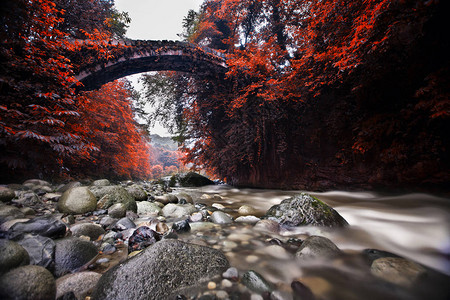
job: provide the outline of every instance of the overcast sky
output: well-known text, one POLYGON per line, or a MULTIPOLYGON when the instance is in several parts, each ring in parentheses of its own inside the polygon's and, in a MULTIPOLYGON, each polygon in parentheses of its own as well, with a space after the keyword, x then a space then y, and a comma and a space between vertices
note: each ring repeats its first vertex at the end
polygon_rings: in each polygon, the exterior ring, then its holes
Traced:
MULTIPOLYGON (((127 37, 132 39, 151 40, 179 40, 178 34, 182 32, 182 21, 190 9, 197 11, 204 0, 115 0, 115 5, 118 10, 128 12, 132 20, 127 32, 127 37)), ((158 134, 165 136, 169 135, 167 131, 157 124, 151 131, 158 134)), ((138 76, 130 76, 129 78, 134 84, 136 89, 141 89, 136 83, 138 76)))

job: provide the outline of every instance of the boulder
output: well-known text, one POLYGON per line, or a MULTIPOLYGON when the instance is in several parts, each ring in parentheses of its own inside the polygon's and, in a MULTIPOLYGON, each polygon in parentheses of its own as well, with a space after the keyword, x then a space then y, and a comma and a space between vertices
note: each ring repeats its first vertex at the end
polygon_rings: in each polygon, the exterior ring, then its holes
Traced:
POLYGON ((191 204, 177 204, 169 203, 162 209, 162 213, 164 217, 173 218, 181 218, 189 215, 196 211, 195 207, 191 204))
POLYGON ((125 217, 126 213, 126 208, 125 204, 121 203, 116 203, 109 207, 107 211, 109 216, 113 218, 121 218, 125 217))
POLYGON ((122 203, 125 205, 126 209, 135 212, 137 211, 137 207, 136 202, 133 196, 128 193, 123 187, 115 186, 107 192, 103 197, 101 197, 97 204, 97 209, 106 209, 114 204, 118 203, 122 203))
POLYGON ((90 185, 95 186, 108 186, 110 185, 110 181, 107 179, 98 179, 100 180, 96 180, 90 185))
POLYGON ((252 270, 250 270, 243 274, 241 281, 241 283, 251 290, 257 293, 261 294, 266 292, 270 293, 274 288, 274 286, 266 280, 263 276, 256 272, 252 270))
POLYGON ((265 214, 264 218, 271 220, 274 220, 283 225, 292 226, 300 226, 309 225, 333 227, 341 227, 349 224, 347 222, 338 212, 318 199, 306 193, 302 193, 290 198, 283 200, 280 204, 272 206, 265 214))
POLYGON ((14 224, 8 231, 9 239, 20 239, 20 236, 24 234, 33 234, 51 238, 57 238, 64 237, 66 233, 67 228, 64 222, 63 222, 58 218, 52 215, 47 215, 43 216, 36 217, 26 222, 22 222, 14 224))
POLYGON ((21 206, 33 206, 38 204, 42 202, 38 196, 37 194, 32 191, 19 191, 17 197, 15 198, 13 202, 21 206))
POLYGON ((21 240, 17 241, 28 253, 30 258, 30 264, 34 265, 38 265, 47 268, 53 263, 54 259, 55 249, 56 245, 54 241, 47 237, 36 235, 26 234, 21 240))
POLYGON ((183 187, 199 187, 209 185, 214 185, 214 182, 204 176, 194 172, 189 172, 185 174, 180 174, 178 177, 178 184, 183 187))
POLYGON ((43 180, 37 179, 29 179, 24 182, 23 185, 32 187, 33 186, 49 186, 52 185, 48 182, 43 180))
POLYGON ((56 241, 55 256, 55 269, 54 271, 55 275, 59 277, 67 273, 72 272, 78 269, 87 263, 97 255, 97 249, 94 244, 76 237, 72 237, 68 238, 62 239, 56 241))
POLYGON ((142 252, 125 262, 109 270, 101 277, 92 294, 92 298, 97 300, 108 299, 174 299, 176 295, 181 294, 189 288, 193 288, 209 281, 215 277, 219 276, 229 267, 229 263, 222 252, 208 247, 185 243, 177 240, 162 240, 147 248, 142 252))
POLYGON ((136 201, 143 201, 147 200, 147 194, 143 188, 140 185, 134 184, 133 185, 126 187, 127 192, 134 197, 136 201))
POLYGON ((46 268, 39 266, 29 265, 16 268, 4 274, 0 279, 0 299, 47 300, 54 300, 56 293, 56 285, 55 280, 51 273, 46 268))
POLYGON ((137 214, 141 216, 142 215, 156 215, 160 214, 162 210, 157 204, 152 202, 140 201, 141 202, 137 202, 137 214))
POLYGON ((408 288, 411 288, 417 281, 421 276, 425 276, 426 273, 426 269, 420 265, 412 261, 399 257, 385 257, 374 260, 371 266, 371 273, 377 277, 389 282, 408 288))
POLYGON ((20 266, 29 264, 30 258, 26 250, 19 244, 13 241, 6 240, 4 239, 0 239, 0 274, 7 272, 12 269, 20 266))
POLYGON ((13 219, 19 219, 24 218, 25 215, 24 214, 21 210, 16 207, 8 205, 3 205, 1 202, 0 204, 0 224, 13 219))
POLYGON ((247 205, 243 205, 239 207, 238 212, 239 214, 243 216, 250 215, 254 215, 258 212, 257 211, 254 207, 247 205))
POLYGON ((169 203, 177 203, 179 201, 177 197, 173 194, 164 194, 166 195, 157 196, 156 195, 155 200, 165 205, 169 203))
POLYGON ((0 202, 8 202, 12 200, 15 196, 15 194, 14 190, 11 189, 6 187, 0 186, 0 202))
POLYGON ((325 259, 340 254, 341 252, 337 246, 333 242, 327 238, 320 236, 311 236, 304 240, 302 244, 295 254, 296 257, 299 261, 312 259, 319 258, 325 259))
POLYGON ((70 229, 71 231, 73 236, 78 236, 76 237, 84 236, 88 236, 91 240, 95 240, 101 235, 105 233, 105 230, 99 225, 94 224, 90 223, 79 223, 79 224, 72 225, 70 229))
POLYGON ((233 222, 232 218, 227 214, 221 211, 214 211, 211 216, 211 220, 213 223, 220 224, 228 224, 233 222))
POLYGON ((76 187, 70 189, 63 193, 61 197, 58 202, 58 210, 63 213, 74 214, 83 214, 87 212, 91 212, 95 210, 97 206, 97 201, 95 197, 89 190, 87 187, 76 187))
POLYGON ((81 272, 73 274, 69 274, 59 278, 56 281, 56 299, 72 292, 77 299, 85 299, 88 294, 90 293, 97 283, 101 276, 101 274, 94 272, 87 271, 89 272, 81 272))

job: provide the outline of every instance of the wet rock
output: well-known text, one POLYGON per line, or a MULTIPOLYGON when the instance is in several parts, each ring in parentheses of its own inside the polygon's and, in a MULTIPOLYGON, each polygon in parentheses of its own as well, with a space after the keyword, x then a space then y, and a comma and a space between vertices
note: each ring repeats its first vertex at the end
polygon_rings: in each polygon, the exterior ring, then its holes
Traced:
POLYGON ((97 209, 106 209, 116 203, 122 203, 125 205, 126 209, 135 212, 137 211, 137 206, 134 197, 129 194, 125 189, 119 186, 115 186, 107 193, 101 197, 97 204, 97 209))
POLYGON ((32 191, 38 195, 42 196, 43 195, 47 193, 49 193, 53 192, 53 190, 50 186, 46 186, 38 185, 32 187, 32 191))
POLYGON ((293 298, 292 294, 286 291, 276 290, 270 294, 270 300, 293 300, 293 298))
POLYGON ((13 206, 0 204, 0 224, 1 224, 9 220, 16 219, 20 219, 25 217, 23 216, 25 216, 23 212, 17 208, 13 206))
POLYGON ((38 204, 42 202, 41 201, 38 196, 34 192, 30 191, 20 191, 22 192, 18 192, 18 194, 17 198, 12 201, 16 204, 23 206, 33 206, 38 204))
POLYGON ((188 220, 183 220, 181 221, 176 222, 172 225, 172 229, 176 231, 178 233, 182 233, 189 232, 191 228, 190 227, 188 220))
POLYGON ((252 270, 248 270, 250 271, 245 272, 242 277, 241 279, 241 283, 245 285, 246 287, 255 292, 261 294, 266 292, 270 293, 273 289, 273 285, 268 282, 263 276, 256 272, 252 270))
POLYGON ((90 185, 95 186, 108 186, 110 185, 110 181, 107 179, 98 179, 100 180, 96 180, 90 185))
POLYGON ((109 216, 113 218, 122 218, 126 216, 126 206, 122 203, 116 203, 109 207, 107 211, 109 216))
POLYGON ((389 282, 408 288, 412 287, 417 281, 420 277, 426 275, 426 269, 418 264, 412 261, 399 257, 385 257, 374 260, 371 266, 371 273, 377 277, 389 282))
POLYGON ((19 244, 13 241, 6 240, 4 239, 0 239, 0 274, 7 272, 12 269, 20 266, 29 264, 30 260, 29 256, 26 250, 19 244))
POLYGON ((113 218, 109 216, 107 216, 103 217, 100 221, 99 224, 105 228, 109 226, 110 226, 118 221, 116 218, 113 218))
POLYGON ((40 186, 49 186, 52 185, 48 182, 43 180, 37 179, 29 179, 24 182, 23 185, 28 186, 40 186))
POLYGON ((91 193, 87 187, 76 187, 70 189, 63 193, 61 197, 58 202, 58 210, 63 213, 74 214, 82 214, 94 211, 97 206, 97 202, 95 196, 91 193))
POLYGON ((214 185, 214 182, 209 179, 206 177, 194 172, 189 172, 185 174, 180 174, 177 179, 179 185, 183 187, 199 187, 207 185, 214 185))
POLYGON ((120 265, 115 266, 101 277, 93 292, 92 297, 97 300, 107 299, 173 299, 177 294, 182 294, 185 289, 191 288, 208 281, 222 273, 229 265, 227 259, 220 251, 210 248, 186 243, 176 240, 162 240, 149 247, 139 254, 120 265))
POLYGON ((11 227, 17 223, 23 223, 28 221, 31 219, 25 218, 21 219, 16 219, 10 220, 5 222, 0 225, 0 231, 7 232, 11 227))
POLYGON ((306 286, 302 283, 298 281, 293 281, 291 285, 291 287, 293 291, 294 300, 315 300, 315 297, 311 290, 306 286))
POLYGON ((239 214, 244 216, 249 215, 254 215, 258 212, 257 211, 254 207, 247 205, 243 205, 239 207, 238 212, 239 214))
POLYGON ((236 267, 231 267, 226 270, 226 271, 222 273, 222 277, 226 279, 237 280, 239 277, 239 273, 236 267))
POLYGON ((255 224, 261 220, 261 219, 255 216, 249 215, 245 215, 247 216, 241 216, 235 219, 235 222, 241 223, 254 224, 255 224))
POLYGON ((85 299, 87 295, 91 292, 97 283, 101 276, 101 274, 94 272, 79 272, 81 273, 69 274, 64 276, 56 280, 56 299, 72 292, 77 299, 85 299))
POLYGON ((178 199, 175 195, 171 194, 166 194, 164 195, 155 197, 155 201, 157 201, 165 205, 171 203, 178 203, 178 199))
POLYGON ((376 259, 387 257, 401 257, 397 255, 390 252, 385 251, 381 250, 373 249, 364 249, 362 252, 364 256, 367 260, 370 266, 376 259))
POLYGON ((48 200, 46 201, 58 202, 59 198, 63 195, 60 193, 47 193, 43 195, 43 199, 48 200))
POLYGON ((156 203, 143 201, 141 202, 137 202, 137 214, 141 216, 142 215, 156 215, 160 214, 162 210, 156 203))
POLYGON ((180 218, 189 216, 191 214, 196 211, 195 207, 191 204, 183 204, 185 205, 169 203, 162 209, 162 213, 164 217, 176 218, 180 218))
POLYGON ((192 214, 189 218, 191 222, 201 222, 203 219, 203 214, 200 212, 196 212, 192 214))
POLYGON ((55 280, 51 273, 46 269, 40 266, 29 265, 27 266, 23 266, 12 270, 0 277, 0 299, 20 299, 33 300, 37 299, 42 300, 55 300, 56 288, 55 280))
POLYGON ((145 191, 140 185, 134 184, 133 185, 126 187, 127 192, 135 198, 135 201, 146 201, 148 197, 146 192, 145 191))
POLYGON ((206 231, 214 229, 220 229, 220 226, 211 222, 197 222, 193 223, 190 223, 191 231, 192 232, 202 231, 206 231))
POLYGON ((105 233, 105 230, 99 225, 94 224, 90 223, 82 223, 71 226, 70 230, 71 230, 73 236, 79 237, 82 236, 88 236, 91 240, 95 240, 101 235, 105 233))
POLYGON ((273 220, 264 219, 257 222, 254 227, 255 230, 268 232, 271 233, 278 233, 280 229, 280 227, 279 223, 273 220))
POLYGON ((183 201, 184 199, 185 203, 184 204, 188 203, 192 204, 194 203, 193 200, 192 196, 186 193, 182 192, 181 193, 177 193, 176 196, 178 199, 179 203, 183 201))
POLYGON ((142 226, 138 228, 137 228, 129 238, 128 241, 128 249, 129 253, 133 252, 134 251, 138 251, 144 249, 160 240, 160 236, 158 233, 146 226, 142 226))
POLYGON ((212 213, 211 217, 211 221, 217 224, 228 224, 233 222, 232 218, 227 214, 223 212, 219 211, 216 211, 212 213))
POLYGON ((64 237, 66 233, 67 228, 64 222, 52 215, 36 217, 26 222, 14 224, 8 231, 9 239, 19 239, 20 235, 29 233, 46 237, 53 238, 57 238, 64 237))
POLYGON ((327 238, 319 236, 310 236, 309 238, 305 239, 300 247, 295 254, 297 260, 301 261, 306 260, 317 258, 326 258, 334 256, 339 255, 341 252, 337 246, 333 242, 327 238))
POLYGON ((79 238, 75 237, 71 237, 56 241, 55 256, 55 266, 54 271, 55 275, 59 277, 65 274, 76 270, 82 266, 87 263, 97 255, 97 250, 95 246, 91 242, 85 241, 79 238))
POLYGON ((314 225, 318 226, 337 227, 348 225, 348 224, 344 218, 332 208, 316 198, 306 193, 301 194, 284 200, 278 205, 272 206, 267 212, 264 218, 271 220, 274 220, 283 225, 291 226, 314 225))
POLYGON ((113 229, 116 230, 120 231, 129 229, 134 228, 136 228, 136 224, 131 220, 128 218, 126 217, 119 220, 114 224, 113 229))
POLYGON ((45 237, 37 235, 30 235, 26 235, 20 240, 17 242, 28 252, 30 259, 30 264, 34 265, 38 265, 47 268, 53 263, 56 244, 52 239, 45 237))
POLYGON ((10 202, 14 197, 15 199, 15 194, 14 190, 13 190, 9 188, 0 186, 0 202, 10 202))
POLYGON ((61 193, 63 193, 72 188, 79 187, 81 186, 81 183, 77 181, 75 182, 70 182, 64 185, 59 186, 56 190, 56 192, 61 193))
POLYGON ((36 213, 32 208, 28 207, 24 207, 20 209, 25 216, 34 216, 36 213))
POLYGON ((225 210, 226 208, 223 204, 217 203, 213 203, 211 206, 216 209, 221 210, 225 210))

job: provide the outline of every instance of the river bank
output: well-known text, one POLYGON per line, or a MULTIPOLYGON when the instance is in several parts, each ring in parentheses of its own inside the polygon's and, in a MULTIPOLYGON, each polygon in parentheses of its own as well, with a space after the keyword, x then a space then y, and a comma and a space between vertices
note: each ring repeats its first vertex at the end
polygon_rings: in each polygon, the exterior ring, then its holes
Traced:
MULTIPOLYGON (((77 183, 55 186, 43 181, 33 180, 20 185, 12 185, 2 190, 11 189, 14 194, 0 208, 2 240, 6 245, 7 238, 29 250, 23 240, 49 250, 46 257, 37 257, 33 252, 12 268, 12 272, 31 262, 46 268, 53 278, 55 291, 53 298, 70 297, 99 299, 119 297, 115 290, 140 290, 132 283, 153 281, 151 290, 146 284, 139 287, 150 290, 138 291, 153 299, 161 292, 158 287, 172 287, 180 299, 362 299, 431 299, 446 299, 449 294, 449 229, 450 212, 448 199, 422 194, 383 196, 367 192, 352 193, 340 192, 310 193, 336 210, 350 225, 330 227, 286 224, 266 217, 267 210, 283 201, 303 191, 290 191, 241 189, 220 185, 185 188, 170 188, 162 184, 126 182, 115 185, 106 180, 83 185, 77 183), (62 205, 70 188, 82 190, 96 204, 85 211, 74 212, 62 205), (21 225, 30 220, 40 220, 40 232, 32 232, 33 236, 28 236, 21 225), (81 255, 78 251, 70 253, 72 243, 85 252, 81 255), (313 259, 302 259, 305 253, 317 253, 313 259), (164 275, 156 272, 162 266, 170 266, 164 275), (312 250, 317 236, 320 237, 318 249, 312 250), (66 261, 76 261, 76 265, 65 266, 66 261), (149 261, 156 261, 154 266, 145 265, 149 261), (208 275, 195 277, 196 272, 208 275), (174 257, 184 258, 179 260, 170 260, 174 257)), ((21 290, 24 281, 19 279, 20 285, 12 289, 21 290)))

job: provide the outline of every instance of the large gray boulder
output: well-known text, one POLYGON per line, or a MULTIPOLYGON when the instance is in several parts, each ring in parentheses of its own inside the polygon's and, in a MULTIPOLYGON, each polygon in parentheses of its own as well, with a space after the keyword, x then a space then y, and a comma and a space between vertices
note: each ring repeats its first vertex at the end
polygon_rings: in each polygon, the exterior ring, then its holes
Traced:
POLYGON ((8 271, 16 267, 29 264, 30 259, 28 254, 26 250, 19 244, 15 242, 3 239, 0 239, 0 274, 8 271))
POLYGON ((81 236, 88 236, 91 240, 95 240, 101 235, 105 233, 105 230, 100 225, 89 223, 80 223, 74 225, 70 227, 70 230, 74 236, 80 237, 81 236))
POLYGON ((55 280, 51 273, 46 268, 39 266, 29 265, 16 268, 4 274, 0 279, 0 299, 43 300, 55 300, 56 288, 55 280))
POLYGON ((133 185, 126 187, 127 192, 132 195, 135 199, 137 201, 143 201, 147 200, 147 194, 143 188, 139 185, 137 184, 133 184, 133 185))
POLYGON ((302 244, 296 252, 295 256, 298 261, 302 261, 314 259, 326 259, 335 256, 339 255, 341 252, 339 248, 329 239, 321 236, 311 236, 304 240, 302 244))
POLYGON ((57 279, 56 282, 56 299, 65 295, 72 292, 77 299, 85 299, 88 294, 94 288, 101 276, 101 274, 94 272, 87 271, 89 272, 82 272, 71 274, 66 275, 57 279))
MULTIPOLYGON (((131 210, 129 211, 137 212, 137 205, 135 200, 133 196, 126 191, 123 187, 118 186, 114 186, 112 189, 108 189, 108 191, 105 195, 101 197, 97 204, 97 209, 107 209, 114 204, 119 203, 124 203, 126 210, 131 210)), ((108 186, 104 188, 109 188, 108 186)))
POLYGON ((189 172, 185 174, 179 174, 177 180, 179 185, 183 187, 199 187, 209 185, 214 185, 214 182, 204 176, 194 172, 189 172))
POLYGON ((97 300, 104 299, 171 299, 189 288, 194 288, 220 275, 229 267, 229 263, 222 252, 208 247, 185 243, 177 240, 162 240, 149 247, 141 253, 122 264, 116 266, 102 276, 93 292, 92 297, 97 300))
POLYGON ((0 186, 0 202, 8 202, 12 200, 15 196, 15 194, 14 190, 11 189, 6 187, 0 186))
POLYGON ((57 277, 61 276, 67 273, 72 272, 76 270, 86 264, 98 254, 97 248, 90 242, 88 242, 76 237, 71 237, 56 241, 55 256, 55 268, 54 272, 57 277))
POLYGON ((95 210, 97 206, 97 202, 96 197, 91 193, 87 187, 76 187, 70 189, 63 193, 61 197, 58 202, 58 210, 63 213, 74 214, 83 214, 87 212, 90 212, 95 210))
POLYGON ((333 227, 340 227, 348 225, 347 221, 336 211, 332 208, 318 199, 306 193, 302 193, 296 196, 283 200, 280 204, 272 206, 266 213, 265 219, 273 220, 283 225, 292 226, 298 226, 309 225, 333 227))
POLYGON ((162 209, 162 213, 164 217, 169 218, 181 218, 189 215, 196 211, 194 205, 190 204, 177 204, 169 203, 162 209))

